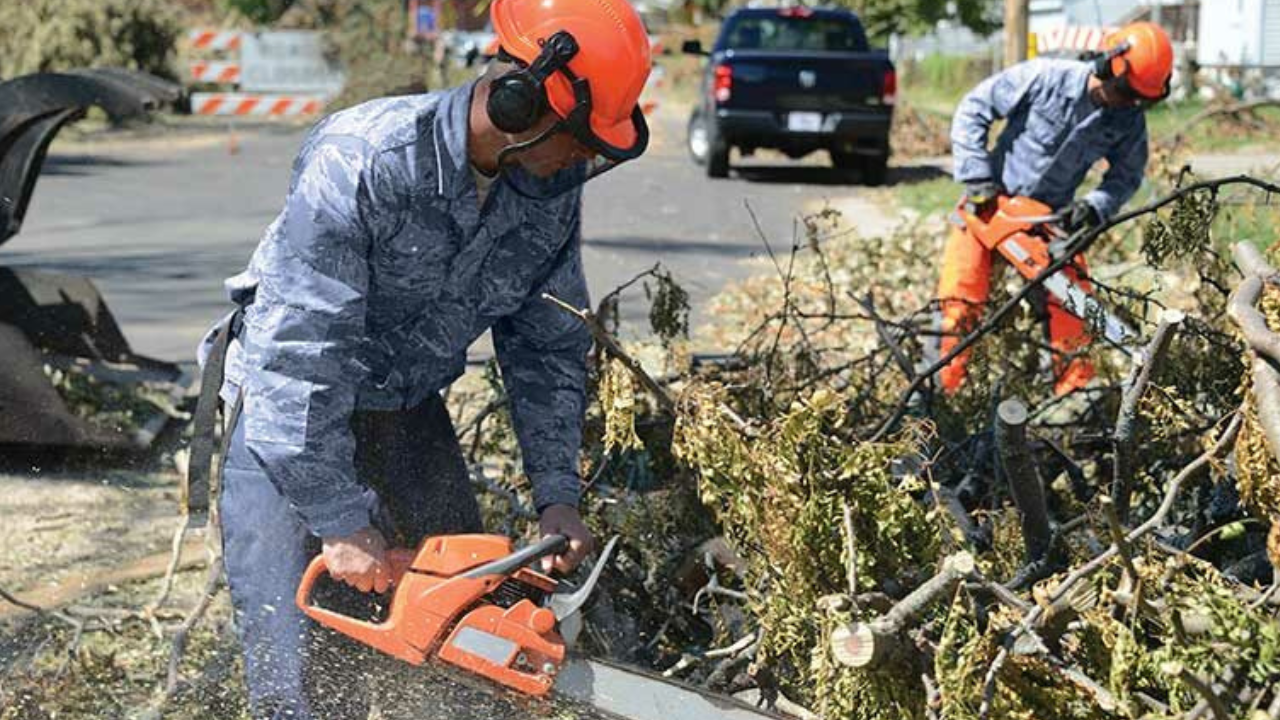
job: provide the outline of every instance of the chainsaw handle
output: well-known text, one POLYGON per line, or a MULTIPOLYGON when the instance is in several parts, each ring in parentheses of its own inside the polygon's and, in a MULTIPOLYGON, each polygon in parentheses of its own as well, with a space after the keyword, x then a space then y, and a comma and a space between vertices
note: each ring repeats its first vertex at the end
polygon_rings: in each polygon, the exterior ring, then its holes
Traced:
MULTIPOLYGON (((330 612, 311 605, 310 600, 311 593, 315 583, 323 576, 329 573, 323 552, 315 556, 309 564, 299 585, 295 600, 297 605, 306 612, 310 607, 325 612, 330 612)), ((389 568, 392 586, 397 585, 406 572, 410 569, 416 554, 412 549, 404 548, 393 548, 385 552, 385 561, 389 568)))
POLYGON ((504 557, 476 567, 463 573, 461 577, 478 578, 493 575, 508 575, 546 556, 560 553, 568 548, 568 540, 564 535, 553 534, 543 538, 538 542, 520 549, 504 557))
MULTIPOLYGON (((398 619, 394 614, 386 621, 377 624, 361 620, 312 604, 311 597, 313 586, 323 575, 328 574, 327 564, 322 553, 312 559, 301 580, 295 598, 296 605, 309 617, 318 623, 372 647, 410 662, 420 664, 424 658, 422 651, 400 637, 398 619)), ((387 551, 386 558, 391 567, 393 582, 398 584, 413 561, 415 554, 412 550, 398 548, 387 551)))

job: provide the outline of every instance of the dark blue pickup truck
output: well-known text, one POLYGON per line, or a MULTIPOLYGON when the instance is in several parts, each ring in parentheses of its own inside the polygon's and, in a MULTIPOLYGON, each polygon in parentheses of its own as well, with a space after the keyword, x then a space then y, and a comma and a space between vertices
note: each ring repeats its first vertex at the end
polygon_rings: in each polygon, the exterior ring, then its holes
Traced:
POLYGON ((889 136, 896 91, 896 72, 885 51, 871 51, 858 16, 846 10, 799 7, 739 9, 725 20, 714 46, 708 53, 697 40, 684 43, 683 52, 709 57, 698 102, 689 121, 688 148, 695 161, 705 166, 709 177, 727 177, 731 147, 747 156, 759 148, 777 149, 795 159, 817 150, 826 150, 837 169, 858 169, 867 184, 882 184, 890 151, 889 136))

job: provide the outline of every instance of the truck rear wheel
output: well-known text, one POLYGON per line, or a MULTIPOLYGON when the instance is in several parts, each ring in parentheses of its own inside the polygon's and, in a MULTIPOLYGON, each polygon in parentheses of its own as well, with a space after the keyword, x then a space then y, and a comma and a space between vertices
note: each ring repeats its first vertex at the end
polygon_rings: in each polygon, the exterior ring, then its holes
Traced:
POLYGON ((710 119, 700 110, 695 110, 690 119, 687 132, 687 147, 691 157, 696 164, 705 166, 708 177, 723 178, 728 176, 729 147, 721 135, 714 119, 710 119))
POLYGON ((701 111, 697 110, 691 115, 687 127, 687 148, 690 156, 694 163, 701 166, 706 165, 710 147, 710 139, 707 124, 701 111))
POLYGON ((707 175, 712 178, 728 178, 729 166, 729 148, 722 138, 714 137, 709 149, 708 159, 706 165, 707 175))
POLYGON ((887 168, 888 156, 867 156, 860 159, 860 167, 862 174, 864 184, 871 186, 879 186, 885 184, 887 177, 887 168))

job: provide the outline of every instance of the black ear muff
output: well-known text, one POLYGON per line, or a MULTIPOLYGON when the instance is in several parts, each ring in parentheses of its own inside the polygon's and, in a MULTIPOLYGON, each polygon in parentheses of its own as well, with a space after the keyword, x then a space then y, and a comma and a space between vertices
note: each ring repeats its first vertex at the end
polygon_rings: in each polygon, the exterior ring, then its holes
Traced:
POLYGON ((536 83, 523 67, 493 80, 486 105, 489 118, 498 129, 511 134, 519 134, 527 131, 536 124, 546 111, 547 103, 545 93, 540 84, 536 83))
POLYGON ((491 84, 486 105, 487 112, 494 126, 506 133, 517 134, 529 131, 549 109, 544 85, 547 78, 557 71, 565 67, 579 49, 572 35, 564 31, 559 31, 551 36, 542 46, 540 53, 528 67, 519 67, 495 79, 491 84))

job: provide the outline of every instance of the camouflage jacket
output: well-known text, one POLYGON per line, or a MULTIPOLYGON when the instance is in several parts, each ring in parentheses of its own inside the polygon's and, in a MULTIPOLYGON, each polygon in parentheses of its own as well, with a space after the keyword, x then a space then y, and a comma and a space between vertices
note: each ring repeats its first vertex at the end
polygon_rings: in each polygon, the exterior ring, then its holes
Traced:
POLYGON ((246 307, 242 332, 228 352, 223 398, 230 399, 242 390, 246 446, 317 536, 347 535, 369 522, 354 464, 354 439, 348 422, 353 409, 411 408, 464 373, 467 346, 490 328, 513 414, 513 421, 538 509, 557 503, 576 504, 589 331, 576 319, 540 299, 545 291, 581 308, 588 303, 580 246, 580 188, 547 200, 530 200, 502 180, 494 184, 481 209, 467 155, 468 114, 473 83, 440 92, 372 101, 325 118, 307 137, 297 159, 284 208, 265 233, 246 271, 226 281, 233 300, 246 307))
POLYGON ((1144 112, 1137 108, 1105 109, 1093 105, 1086 88, 1093 65, 1078 61, 1038 59, 1015 65, 982 82, 963 99, 955 112, 951 131, 955 180, 962 183, 996 179, 1012 194, 1032 197, 1058 209, 1070 203, 1093 163, 1105 158, 1110 165, 1099 186, 1084 197, 1105 218, 1111 217, 1140 187, 1149 154, 1144 112), (993 150, 988 150, 989 131, 996 118, 1008 120, 993 150))

